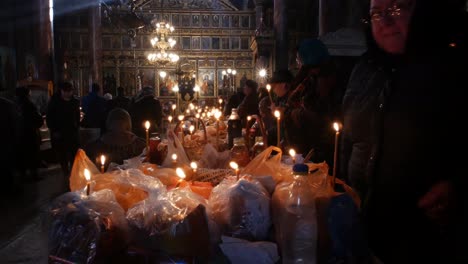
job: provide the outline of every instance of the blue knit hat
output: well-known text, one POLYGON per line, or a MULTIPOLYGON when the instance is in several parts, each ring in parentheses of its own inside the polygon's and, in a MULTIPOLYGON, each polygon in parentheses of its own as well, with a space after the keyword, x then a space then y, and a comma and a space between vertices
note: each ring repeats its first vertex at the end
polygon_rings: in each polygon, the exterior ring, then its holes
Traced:
POLYGON ((319 65, 329 58, 330 56, 326 47, 323 42, 317 39, 304 39, 300 44, 298 50, 299 57, 301 58, 303 65, 312 66, 319 65))

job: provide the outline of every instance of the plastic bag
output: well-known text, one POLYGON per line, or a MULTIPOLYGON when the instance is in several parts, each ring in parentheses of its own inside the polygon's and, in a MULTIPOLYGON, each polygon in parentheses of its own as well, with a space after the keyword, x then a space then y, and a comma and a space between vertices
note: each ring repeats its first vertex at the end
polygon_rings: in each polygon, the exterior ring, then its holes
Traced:
POLYGON ((273 264, 279 262, 279 257, 277 252, 277 248, 276 244, 269 242, 264 241, 258 242, 251 242, 241 239, 223 236, 222 239, 223 244, 220 244, 220 247, 223 252, 229 259, 231 263, 254 264, 273 264))
POLYGON ((230 236, 250 240, 264 240, 268 237, 268 233, 271 226, 270 213, 270 196, 266 189, 256 180, 250 177, 242 177, 238 182, 235 176, 227 178, 214 188, 209 200, 209 206, 212 217, 220 227, 223 233, 230 236))
POLYGON ((212 144, 206 144, 203 150, 201 159, 200 159, 199 163, 200 167, 204 168, 215 169, 223 169, 227 167, 231 159, 230 151, 229 150, 221 152, 218 152, 212 144))
POLYGON ((110 173, 102 174, 96 176, 92 188, 93 191, 97 191, 105 189, 111 189, 115 195, 117 201, 122 207, 126 211, 134 205, 142 200, 147 199, 150 195, 155 197, 162 193, 166 190, 163 184, 159 180, 149 176, 144 175, 141 171, 135 169, 116 171, 110 173))
POLYGON ((177 188, 155 198, 153 197, 143 201, 129 209, 126 216, 135 235, 133 243, 138 246, 144 248, 163 252, 165 254, 179 256, 207 256, 210 252, 210 233, 205 208, 206 201, 201 197, 195 194, 188 189, 183 189, 177 188))
POLYGON ((48 216, 49 255, 56 257, 75 263, 93 263, 100 260, 106 259, 127 247, 129 240, 129 231, 128 224, 123 210, 115 201, 112 192, 108 190, 104 190, 87 197, 75 192, 71 193, 67 193, 55 199, 49 207, 48 216))
POLYGON ((168 148, 167 155, 165 158, 162 166, 165 167, 172 167, 172 156, 173 154, 177 154, 177 160, 178 164, 184 164, 188 165, 190 162, 185 152, 184 148, 176 134, 171 130, 169 130, 168 133, 168 142, 167 144, 168 148))
POLYGON ((249 174, 253 176, 272 176, 276 182, 281 182, 283 179, 285 166, 284 168, 281 163, 282 150, 274 146, 270 146, 262 152, 255 157, 242 171, 241 169, 241 174, 249 174), (272 156, 271 155, 273 151, 279 152, 276 155, 272 156))
POLYGON ((87 169, 90 171, 91 175, 101 174, 96 166, 87 156, 84 150, 78 149, 77 153, 76 153, 73 165, 70 176, 70 189, 73 191, 81 189, 86 186, 87 182, 84 176, 84 170, 87 169))

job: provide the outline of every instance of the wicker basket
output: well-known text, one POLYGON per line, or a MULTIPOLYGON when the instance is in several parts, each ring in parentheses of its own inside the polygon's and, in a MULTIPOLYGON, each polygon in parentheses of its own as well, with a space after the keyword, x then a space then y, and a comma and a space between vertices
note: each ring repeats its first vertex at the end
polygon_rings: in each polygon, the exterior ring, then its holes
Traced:
POLYGON ((176 135, 182 122, 191 119, 197 119, 198 121, 199 127, 201 124, 204 134, 204 138, 205 139, 201 140, 192 141, 192 144, 188 145, 188 144, 183 143, 184 149, 189 159, 189 160, 196 161, 200 160, 202 156, 203 152, 203 150, 208 141, 207 142, 208 137, 207 136, 206 127, 202 119, 198 118, 194 116, 186 116, 185 115, 184 120, 178 122, 174 129, 174 133, 175 131, 176 135))

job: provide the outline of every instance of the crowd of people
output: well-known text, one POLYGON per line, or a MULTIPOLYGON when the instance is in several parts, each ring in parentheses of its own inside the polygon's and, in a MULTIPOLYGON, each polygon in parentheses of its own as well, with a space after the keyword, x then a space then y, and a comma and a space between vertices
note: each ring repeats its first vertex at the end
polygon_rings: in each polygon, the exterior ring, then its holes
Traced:
MULTIPOLYGON (((462 245, 468 232, 463 222, 466 218, 466 198, 462 195, 466 180, 461 170, 462 160, 455 148, 462 148, 463 141, 458 133, 463 104, 462 90, 468 85, 463 73, 467 59, 466 32, 459 25, 467 25, 461 1, 454 0, 443 4, 436 1, 410 0, 370 0, 370 11, 366 26, 368 49, 355 66, 350 78, 344 95, 337 89, 334 63, 325 45, 319 39, 305 39, 296 48, 296 60, 299 71, 294 75, 288 70, 276 70, 269 82, 272 87, 271 93, 251 79, 226 101, 223 113, 227 118, 235 108, 245 126, 255 128, 248 133, 258 133, 258 123, 254 120, 247 124, 247 116, 259 115, 266 132, 268 145, 274 145, 278 142, 276 122, 273 111, 281 111, 280 147, 286 150, 292 148, 304 155, 312 153, 311 160, 315 162, 326 161, 331 167, 333 163, 334 134, 331 125, 335 120, 342 123, 337 176, 346 181, 360 194, 362 218, 374 263, 461 263, 460 258, 467 262, 462 245), (433 18, 444 17, 443 21, 433 18)), ((75 152, 80 145, 79 127, 100 129, 100 138, 83 146, 92 157, 106 152, 114 162, 120 162, 141 152, 145 146, 143 122, 149 119, 152 130, 161 126, 163 115, 160 102, 155 98, 153 87, 145 87, 132 99, 126 98, 120 87, 116 97, 107 100, 99 95, 100 88, 96 83, 92 87, 92 92, 80 101, 73 96, 73 86, 69 83, 59 83, 57 92, 50 100, 46 117, 53 148, 56 152, 65 177, 69 175, 75 152), (80 105, 84 113, 84 119, 80 115, 80 105)), ((28 98, 29 90, 20 86, 16 91, 16 102, 0 99, 1 115, 0 122, 9 128, 2 131, 1 138, 18 138, 19 133, 22 140, 5 142, 1 159, 15 165, 8 167, 5 173, 13 175, 15 168, 21 168, 20 174, 37 178, 39 139, 37 133, 44 121, 28 98)))

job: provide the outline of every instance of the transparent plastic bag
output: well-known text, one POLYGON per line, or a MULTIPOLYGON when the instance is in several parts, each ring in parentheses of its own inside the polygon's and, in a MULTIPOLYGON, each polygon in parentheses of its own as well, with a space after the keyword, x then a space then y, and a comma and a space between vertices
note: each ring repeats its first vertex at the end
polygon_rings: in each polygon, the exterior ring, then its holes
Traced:
POLYGON ((206 203, 205 199, 187 189, 176 188, 168 192, 157 197, 152 197, 137 204, 133 208, 129 209, 126 216, 134 233, 134 244, 143 248, 162 252, 165 254, 179 256, 205 256, 209 255, 210 249, 210 234, 205 207, 206 203))
POLYGON ((186 154, 183 146, 176 134, 172 131, 170 131, 172 130, 168 131, 168 144, 167 142, 168 150, 167 155, 163 162, 162 166, 165 167, 171 167, 172 165, 172 156, 173 154, 177 154, 177 160, 178 164, 184 164, 188 165, 190 162, 186 154))
POLYGON ((106 259, 110 256, 125 249, 129 241, 129 228, 123 209, 116 203, 111 191, 107 190, 103 190, 88 197, 84 196, 80 193, 74 192, 67 193, 55 199, 49 207, 47 220, 49 248, 49 255, 75 263, 93 263, 98 260, 106 259))
POLYGON ((218 186, 216 186, 213 190, 209 200, 209 205, 211 216, 220 227, 223 234, 252 241, 253 240, 265 240, 268 236, 269 230, 271 226, 270 211, 270 197, 268 191, 255 179, 251 177, 242 177, 238 182, 235 176, 224 179, 218 186))
POLYGON ((200 167, 204 168, 213 169, 223 169, 229 166, 228 165, 228 164, 231 160, 230 150, 219 152, 217 151, 213 144, 206 144, 203 150, 201 159, 200 159, 199 163, 200 167))

